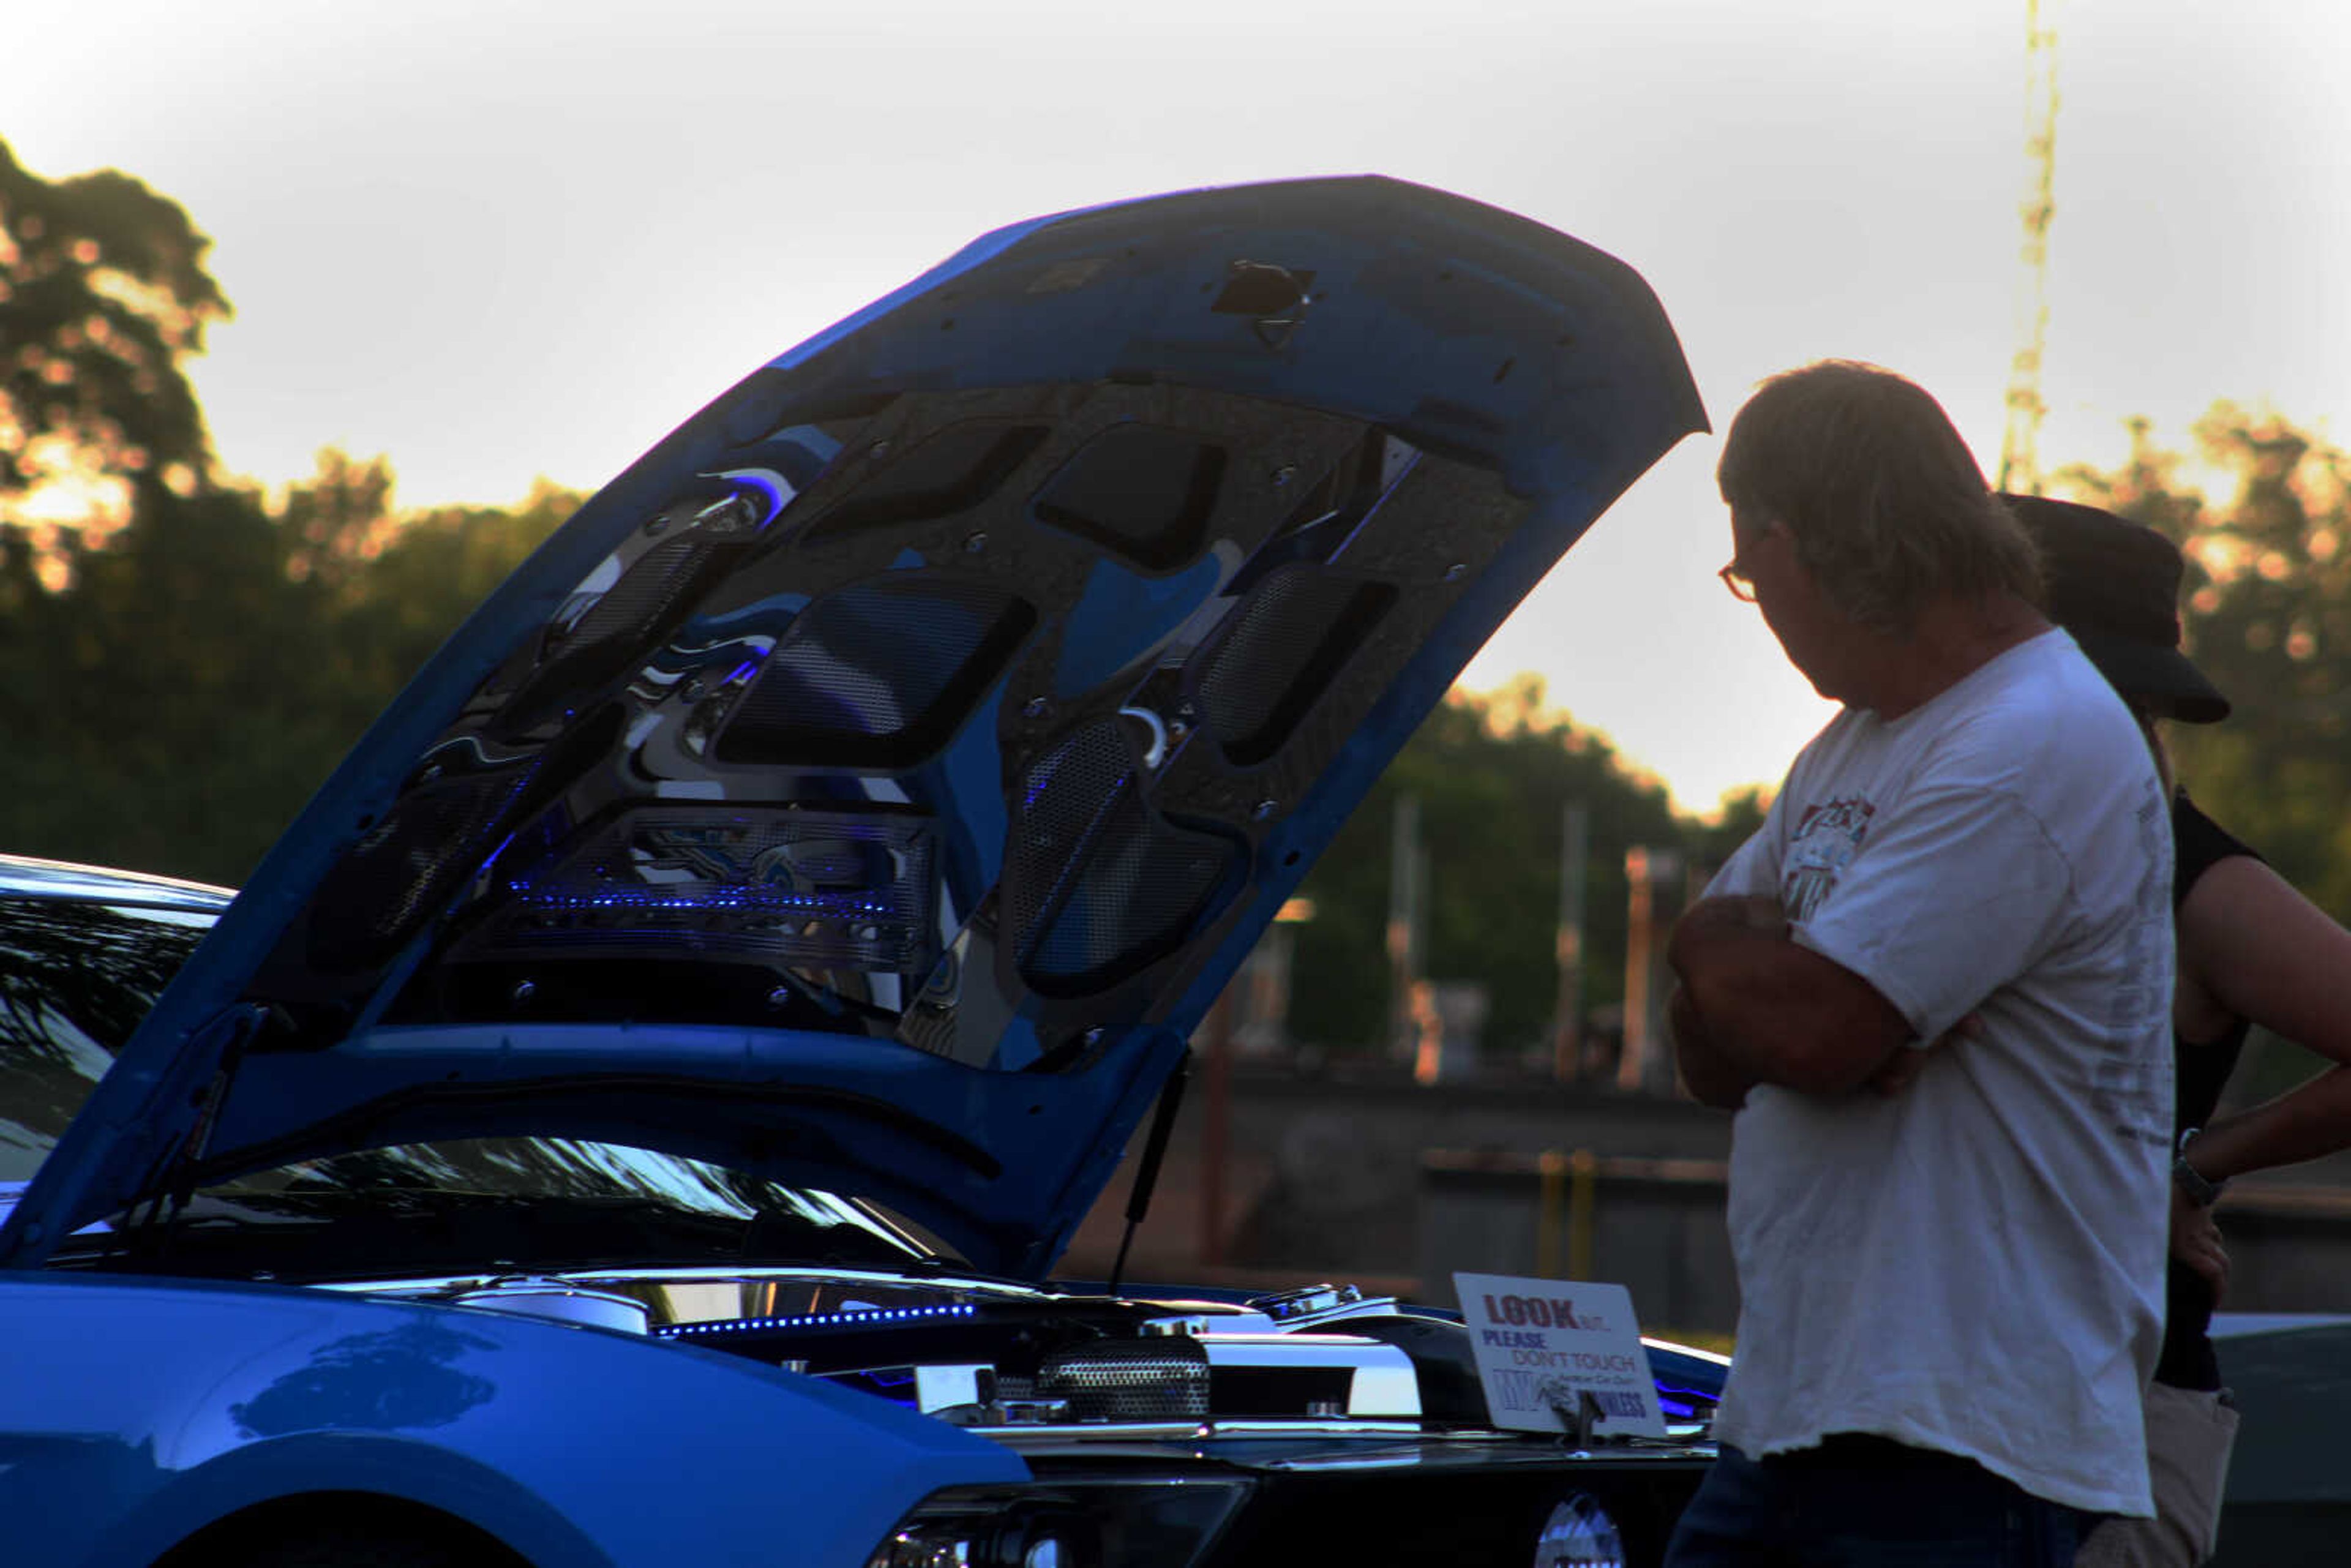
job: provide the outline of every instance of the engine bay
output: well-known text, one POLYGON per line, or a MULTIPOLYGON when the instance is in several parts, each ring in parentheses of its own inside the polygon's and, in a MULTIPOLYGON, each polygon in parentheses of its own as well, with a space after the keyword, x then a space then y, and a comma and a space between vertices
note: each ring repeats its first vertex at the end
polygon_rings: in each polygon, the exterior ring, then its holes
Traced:
MULTIPOLYGON (((1113 1427, 1133 1436, 1333 1424, 1456 1434, 1490 1428, 1468 1330, 1450 1314, 1329 1283, 1270 1294, 1117 1295, 941 1274, 925 1281, 880 1272, 663 1270, 338 1285, 333 1287, 613 1329, 740 1357, 857 1389, 963 1427, 1021 1437, 1113 1427)), ((1647 1343, 1673 1442, 1701 1441, 1721 1385, 1721 1359, 1657 1341, 1647 1343)))

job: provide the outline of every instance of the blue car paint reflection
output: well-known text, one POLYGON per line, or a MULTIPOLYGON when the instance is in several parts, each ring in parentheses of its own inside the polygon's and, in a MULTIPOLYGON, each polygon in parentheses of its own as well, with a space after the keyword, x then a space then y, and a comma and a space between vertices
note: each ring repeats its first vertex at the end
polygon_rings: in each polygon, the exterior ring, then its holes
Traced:
POLYGON ((0 1517, 8 1521, 10 1563, 145 1565, 202 1525, 276 1496, 348 1489, 363 1474, 372 1490, 469 1519, 540 1565, 738 1561, 744 1541, 761 1540, 763 1563, 859 1563, 914 1499, 946 1483, 1026 1479, 1027 1467, 1008 1449, 877 1399, 734 1357, 611 1333, 483 1312, 261 1286, 30 1277, 0 1281, 0 1343, 10 1346, 10 1375, 0 1386, 0 1517))
POLYGON ((351 1335, 317 1347, 305 1365, 280 1376, 251 1399, 229 1406, 229 1415, 242 1437, 272 1437, 320 1428, 372 1431, 432 1428, 451 1424, 496 1394, 496 1381, 450 1365, 468 1351, 497 1351, 497 1342, 430 1322, 413 1322, 384 1330, 351 1335))

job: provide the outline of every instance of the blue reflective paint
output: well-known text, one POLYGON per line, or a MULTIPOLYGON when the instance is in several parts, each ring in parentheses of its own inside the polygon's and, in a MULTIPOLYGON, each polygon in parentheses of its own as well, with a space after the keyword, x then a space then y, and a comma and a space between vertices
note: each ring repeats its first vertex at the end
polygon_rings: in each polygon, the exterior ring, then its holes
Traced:
POLYGON ((507 1542, 539 1568, 664 1568, 677 1563, 859 1563, 908 1506, 938 1485, 1024 1479, 1026 1467, 1008 1450, 872 1396, 689 1345, 469 1310, 382 1301, 287 1288, 0 1274, 0 1343, 7 1346, 7 1375, 0 1378, 0 1504, 10 1564, 139 1568, 207 1524, 272 1499, 321 1490, 360 1490, 448 1511, 507 1542))
POLYGON ((1082 598, 1068 618, 1054 679, 1054 696, 1063 700, 1095 687, 1159 647, 1217 589, 1223 575, 1223 563, 1211 555, 1173 577, 1144 577, 1107 559, 1095 563, 1082 598))
POLYGON ((735 468, 724 476, 728 482, 756 494, 762 501, 758 527, 762 529, 773 522, 791 497, 787 488, 779 486, 762 474, 735 468))

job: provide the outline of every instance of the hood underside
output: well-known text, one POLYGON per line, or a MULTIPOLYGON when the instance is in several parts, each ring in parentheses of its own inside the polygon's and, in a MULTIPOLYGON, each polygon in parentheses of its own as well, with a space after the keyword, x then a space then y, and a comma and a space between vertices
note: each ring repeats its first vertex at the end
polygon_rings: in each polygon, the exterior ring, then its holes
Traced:
POLYGON ((1573 239, 1457 197, 1384 180, 1351 178, 1194 193, 1064 215, 1003 231, 744 381, 596 496, 460 630, 311 802, 167 995, 19 1206, 0 1247, 28 1262, 64 1231, 145 1197, 288 1160, 398 1142, 534 1133, 630 1142, 879 1200, 935 1229, 984 1268, 1041 1273, 1087 1209, 1211 1000, 1346 814, 1504 615, 1612 499, 1703 416, 1669 326, 1635 273, 1573 239))

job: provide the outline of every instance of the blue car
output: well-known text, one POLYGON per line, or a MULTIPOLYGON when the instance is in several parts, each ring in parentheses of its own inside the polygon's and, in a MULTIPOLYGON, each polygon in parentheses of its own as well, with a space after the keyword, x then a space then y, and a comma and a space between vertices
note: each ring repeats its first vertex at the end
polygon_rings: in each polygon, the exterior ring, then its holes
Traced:
POLYGON ((1365 789, 1501 619, 1625 487, 1704 417, 1671 329, 1647 287, 1621 262, 1523 219, 1428 189, 1364 177, 1192 192, 1003 229, 728 390, 596 496, 475 612, 362 740, 238 893, 26 861, 0 870, 0 1506, 10 1565, 165 1563, 1081 1567, 1328 1562, 1650 1563, 1708 1458, 1702 1426, 1719 1364, 1653 1346, 1675 1424, 1666 1440, 1602 1443, 1493 1426, 1458 1320, 1341 1288, 1263 1298, 1054 1282, 1054 1262, 1137 1136, 1139 1223, 1203 1013, 1365 789))

